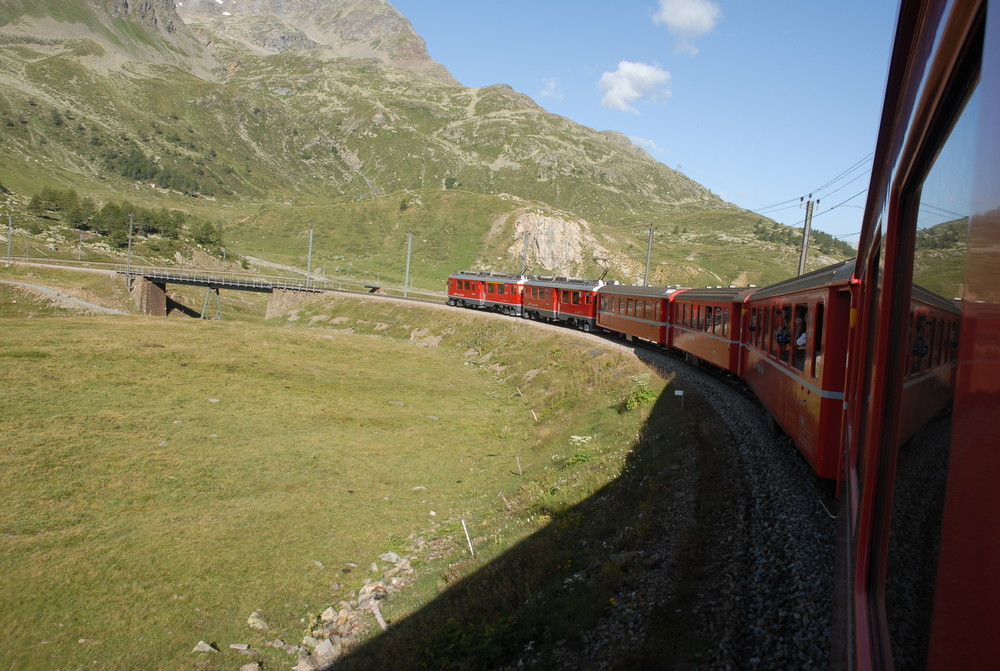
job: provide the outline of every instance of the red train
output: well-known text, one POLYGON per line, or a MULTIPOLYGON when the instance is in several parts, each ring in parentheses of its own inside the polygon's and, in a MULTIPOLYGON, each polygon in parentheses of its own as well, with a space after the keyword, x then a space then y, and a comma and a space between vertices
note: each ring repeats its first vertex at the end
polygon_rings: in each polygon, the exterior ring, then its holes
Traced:
MULTIPOLYGON (((764 288, 738 287, 694 289, 605 284, 599 280, 559 277, 535 277, 468 272, 456 273, 449 278, 449 304, 488 309, 558 323, 588 331, 595 328, 683 352, 691 363, 706 363, 743 379, 760 399, 775 427, 786 433, 821 478, 840 478, 845 376, 850 325, 856 286, 854 261, 848 261, 764 288)), ((911 353, 905 396, 902 441, 946 407, 954 369, 954 359, 959 310, 949 302, 923 290, 913 298, 909 322, 911 353)))
MULTIPOLYGON (((1000 245, 1000 55, 1000 4, 979 0, 905 0, 901 7, 857 259, 763 288, 692 289, 599 285, 594 303, 581 302, 572 318, 561 310, 533 311, 529 316, 598 328, 676 349, 743 378, 820 476, 839 479, 840 499, 832 667, 847 669, 1000 669, 1000 446, 1000 245), (968 231, 961 296, 953 302, 920 288, 922 266, 914 262, 917 230, 942 222, 928 214, 943 212, 968 231)), ((491 308, 489 302, 472 303, 451 286, 458 274, 449 279, 449 303, 491 308)), ((518 278, 540 290, 558 280, 518 278)))
POLYGON ((843 439, 844 470, 836 594, 835 667, 855 669, 992 669, 1000 666, 1000 448, 1000 241, 1000 4, 983 0, 913 0, 901 4, 855 270, 857 318, 849 342, 843 439), (959 317, 938 322, 938 300, 917 288, 934 270, 914 261, 918 230, 946 221, 967 232, 959 317), (939 423, 939 441, 912 432, 920 422, 909 400, 928 397, 953 408, 939 423))

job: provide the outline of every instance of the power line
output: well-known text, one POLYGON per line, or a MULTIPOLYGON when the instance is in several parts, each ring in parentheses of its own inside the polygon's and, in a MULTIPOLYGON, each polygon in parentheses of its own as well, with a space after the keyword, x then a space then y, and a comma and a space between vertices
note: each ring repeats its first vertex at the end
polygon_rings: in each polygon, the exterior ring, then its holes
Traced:
POLYGON ((813 193, 817 193, 822 190, 835 183, 843 177, 849 174, 873 157, 874 152, 871 152, 864 157, 856 162, 850 167, 839 174, 818 188, 813 190, 813 193))

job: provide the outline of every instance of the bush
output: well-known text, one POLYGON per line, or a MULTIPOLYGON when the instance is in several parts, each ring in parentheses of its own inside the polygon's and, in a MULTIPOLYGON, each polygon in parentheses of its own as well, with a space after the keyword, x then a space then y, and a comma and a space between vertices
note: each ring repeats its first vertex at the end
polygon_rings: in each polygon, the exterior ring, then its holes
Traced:
POLYGON ((649 388, 649 380, 647 375, 632 376, 634 386, 628 397, 622 403, 619 408, 620 412, 630 412, 645 404, 655 401, 657 397, 657 392, 649 388))

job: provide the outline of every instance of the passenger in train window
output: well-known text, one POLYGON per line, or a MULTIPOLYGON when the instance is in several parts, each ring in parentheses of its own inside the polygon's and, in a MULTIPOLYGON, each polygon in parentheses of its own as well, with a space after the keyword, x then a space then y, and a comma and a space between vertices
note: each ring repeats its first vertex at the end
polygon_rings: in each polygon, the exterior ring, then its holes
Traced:
POLYGON ((791 334, 786 313, 782 310, 777 313, 778 328, 775 339, 779 346, 783 347, 791 343, 791 334))

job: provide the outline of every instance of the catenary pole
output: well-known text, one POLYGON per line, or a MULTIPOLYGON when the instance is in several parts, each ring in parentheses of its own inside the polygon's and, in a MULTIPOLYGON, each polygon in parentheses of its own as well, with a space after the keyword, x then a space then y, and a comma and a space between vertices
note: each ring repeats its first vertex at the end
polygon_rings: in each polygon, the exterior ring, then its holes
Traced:
POLYGON ((410 261, 412 246, 412 232, 407 234, 408 241, 404 283, 404 298, 408 296, 408 291, 410 268, 410 261))
POLYGON ((131 264, 132 244, 133 236, 134 214, 130 213, 129 216, 129 230, 128 241, 127 264, 127 276, 130 288, 131 286, 131 264))
POLYGON ((310 223, 309 242, 307 260, 307 268, 306 283, 309 287, 311 280, 311 262, 313 243, 314 223, 310 223))
MULTIPOLYGON (((798 276, 804 275, 805 271, 808 248, 814 202, 811 200, 812 194, 808 194, 810 199, 805 203, 806 211, 804 223, 803 236, 798 271, 798 276)), ((818 205, 820 201, 817 199, 814 203, 818 205)), ((800 203, 801 201, 805 198, 800 198, 800 203)))
POLYGON ((653 237, 654 228, 651 226, 648 233, 648 240, 646 260, 645 267, 644 282, 644 286, 648 286, 649 273, 651 252, 653 237))

